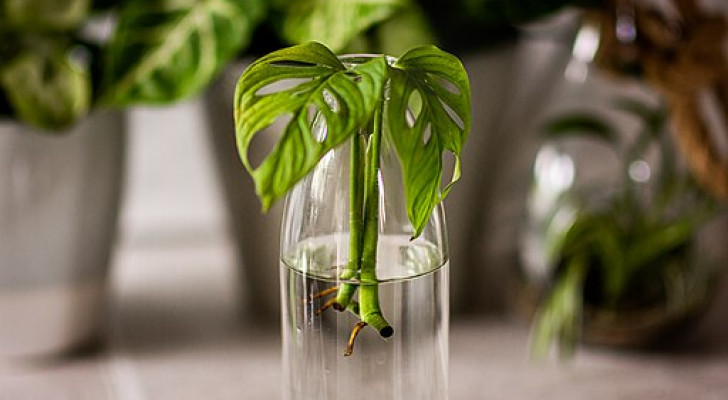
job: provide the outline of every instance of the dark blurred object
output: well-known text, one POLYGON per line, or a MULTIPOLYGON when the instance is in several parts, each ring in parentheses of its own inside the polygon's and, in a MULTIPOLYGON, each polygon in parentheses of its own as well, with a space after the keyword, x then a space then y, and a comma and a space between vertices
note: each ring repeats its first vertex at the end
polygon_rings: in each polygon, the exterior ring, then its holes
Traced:
MULTIPOLYGON (((234 96, 235 84, 248 64, 240 61, 229 66, 205 94, 204 102, 210 137, 220 184, 224 189, 224 198, 227 210, 230 230, 234 240, 241 271, 241 285, 244 289, 246 312, 243 319, 257 323, 270 325, 280 323, 279 260, 279 242, 283 204, 277 203, 264 215, 260 210, 260 202, 255 194, 254 183, 240 161, 234 136, 233 105, 231 100, 234 96)), ((267 135, 259 135, 260 147, 253 147, 251 156, 262 160, 264 149, 273 148, 277 136, 271 132, 267 135)))
POLYGON ((727 23, 724 15, 707 13, 695 0, 683 0, 657 6, 650 3, 631 0, 611 0, 607 8, 596 17, 602 20, 602 41, 597 59, 601 66, 617 74, 625 75, 632 74, 642 77, 665 96, 675 128, 677 142, 698 181, 704 187, 716 197, 728 202, 728 164, 711 134, 709 125, 703 116, 700 96, 707 94, 715 98, 724 121, 728 121, 728 64, 724 48, 726 37, 727 23))
POLYGON ((402 49, 425 43, 435 43, 450 51, 462 54, 486 47, 494 47, 506 40, 511 40, 519 34, 516 25, 532 21, 553 13, 567 6, 592 6, 601 2, 594 0, 455 0, 446 2, 435 0, 397 0, 383 1, 376 5, 363 1, 341 2, 337 0, 303 0, 299 1, 277 0, 271 3, 267 17, 262 24, 263 28, 256 32, 252 47, 254 54, 263 54, 287 44, 294 44, 314 40, 322 42, 336 51, 385 52, 395 55, 402 49), (398 34, 391 34, 393 26, 398 28, 398 34))
POLYGON ((496 45, 505 40, 511 40, 518 34, 517 25, 527 23, 553 13, 567 6, 580 6, 589 5, 594 2, 587 0, 459 0, 453 1, 419 0, 436 32, 436 36, 445 48, 459 53, 470 52, 484 47, 496 45))

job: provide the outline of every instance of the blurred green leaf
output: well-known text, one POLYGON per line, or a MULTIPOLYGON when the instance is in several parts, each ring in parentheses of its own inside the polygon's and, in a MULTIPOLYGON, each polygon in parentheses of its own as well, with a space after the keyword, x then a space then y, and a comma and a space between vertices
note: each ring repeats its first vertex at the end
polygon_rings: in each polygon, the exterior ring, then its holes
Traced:
POLYGON ((119 25, 109 46, 102 98, 105 103, 120 106, 136 103, 167 103, 196 94, 204 88, 230 60, 249 43, 253 30, 264 15, 266 4, 264 0, 175 0, 130 0, 124 4, 120 14, 119 25))
POLYGON ((11 27, 32 31, 49 31, 68 30, 78 27, 88 15, 91 0, 0 0, 0 13, 3 17, 3 23, 11 27))
POLYGON ((571 259, 538 311, 534 321, 533 333, 531 347, 532 352, 536 357, 543 358, 547 356, 552 345, 558 343, 559 354, 562 358, 570 356, 574 353, 580 332, 582 311, 583 284, 588 267, 587 260, 580 256, 571 259))
POLYGON ((618 138, 618 134, 611 125, 595 115, 587 113, 574 113, 556 118, 546 123, 544 127, 544 133, 547 139, 553 139, 566 136, 575 136, 584 135, 603 140, 611 144, 617 143, 618 138))
POLYGON ((659 259, 669 254, 679 248, 689 245, 692 241, 696 230, 703 221, 697 218, 692 214, 688 214, 678 219, 665 224, 658 225, 654 224, 646 228, 641 230, 633 245, 629 247, 625 257, 627 262, 625 268, 631 270, 636 270, 645 266, 659 261, 659 259))
POLYGON ((282 31, 284 39, 293 44, 315 41, 322 43, 335 52, 340 51, 351 42, 353 38, 376 24, 385 20, 401 10, 407 5, 407 0, 298 0, 288 5, 284 19, 282 31))
POLYGON ((390 18, 378 25, 374 32, 376 39, 377 47, 374 51, 386 54, 402 54, 406 51, 417 46, 437 43, 428 21, 421 8, 416 4, 412 3, 403 8, 390 18))
POLYGON ((67 53, 57 53, 47 57, 42 56, 36 53, 26 53, 14 59, 0 70, 0 82, 8 97, 11 106, 19 118, 30 125, 46 130, 57 130, 69 126, 89 111, 91 97, 91 87, 89 75, 81 66, 71 61, 67 53))

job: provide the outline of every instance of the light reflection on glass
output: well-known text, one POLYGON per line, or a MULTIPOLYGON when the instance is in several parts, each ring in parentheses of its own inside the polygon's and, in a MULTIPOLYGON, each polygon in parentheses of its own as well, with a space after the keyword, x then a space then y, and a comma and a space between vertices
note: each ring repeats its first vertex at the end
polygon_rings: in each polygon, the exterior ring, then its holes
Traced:
POLYGON ((584 24, 577 34, 572 51, 572 58, 565 71, 565 80, 578 83, 584 83, 587 77, 589 64, 593 61, 599 46, 599 27, 591 24, 584 24))
POLYGON ((648 163, 642 160, 637 160, 630 164, 628 171, 630 178, 634 181, 640 183, 645 183, 650 179, 651 175, 651 171, 650 167, 648 163))

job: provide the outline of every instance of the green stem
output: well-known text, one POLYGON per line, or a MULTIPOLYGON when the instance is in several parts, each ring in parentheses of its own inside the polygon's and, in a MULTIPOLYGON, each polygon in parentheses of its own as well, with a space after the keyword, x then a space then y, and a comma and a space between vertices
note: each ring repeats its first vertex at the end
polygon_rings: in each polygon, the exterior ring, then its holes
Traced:
POLYGON ((583 254, 577 254, 571 258, 562 273, 557 276, 557 280, 555 284, 535 318, 531 352, 537 358, 544 358, 548 355, 551 344, 558 344, 559 355, 563 358, 573 355, 579 338, 583 309, 583 286, 588 266, 583 254))
MULTIPOLYGON (((356 134, 352 137, 351 146, 350 169, 350 218, 349 257, 346 269, 341 273, 340 278, 346 281, 356 278, 361 266, 361 250, 364 226, 363 215, 363 207, 364 189, 363 185, 364 163, 362 140, 361 135, 356 134)), ((334 308, 340 311, 345 310, 351 301, 353 296, 357 289, 357 285, 344 282, 339 288, 334 308)))
POLYGON ((388 337, 393 334, 393 330, 382 314, 379 301, 378 286, 378 281, 376 273, 376 265, 379 224, 379 171, 382 128, 382 105, 375 110, 373 128, 366 154, 365 189, 364 234, 361 260, 360 279, 362 284, 359 297, 361 320, 374 328, 384 337, 388 337))

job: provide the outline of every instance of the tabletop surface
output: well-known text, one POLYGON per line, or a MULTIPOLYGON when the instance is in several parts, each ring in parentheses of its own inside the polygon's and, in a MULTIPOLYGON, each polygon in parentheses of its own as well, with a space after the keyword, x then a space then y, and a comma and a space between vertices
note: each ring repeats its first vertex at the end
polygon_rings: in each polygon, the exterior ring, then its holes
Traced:
MULTIPOLYGON (((136 249, 119 252, 115 261, 106 345, 99 351, 75 358, 34 364, 0 366, 0 400, 50 399, 57 400, 180 400, 195 399, 218 400, 274 400, 280 398, 280 338, 277 330, 258 327, 241 318, 232 254, 227 247, 213 244, 187 250, 136 249)), ((574 359, 565 363, 535 362, 528 357, 528 330, 523 323, 499 319, 456 320, 450 325, 451 400, 508 399, 610 399, 728 399, 728 319, 725 314, 728 294, 722 294, 682 350, 642 353, 617 352, 600 349, 582 349, 574 359)))

